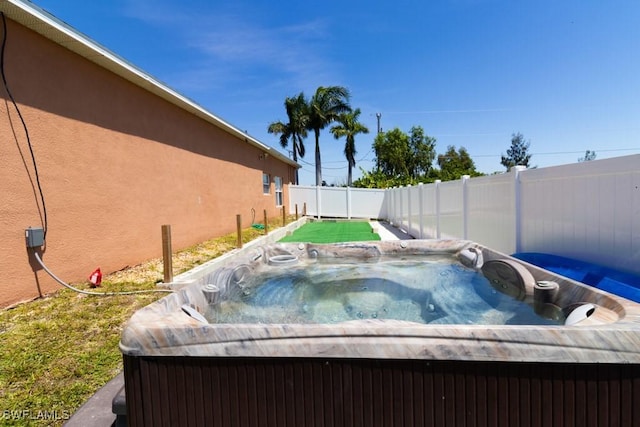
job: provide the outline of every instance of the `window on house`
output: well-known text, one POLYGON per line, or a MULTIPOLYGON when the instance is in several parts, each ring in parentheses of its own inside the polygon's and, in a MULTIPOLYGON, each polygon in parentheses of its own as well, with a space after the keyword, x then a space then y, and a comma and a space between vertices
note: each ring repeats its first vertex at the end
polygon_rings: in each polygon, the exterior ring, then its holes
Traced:
POLYGON ((270 194, 270 178, 269 174, 265 173, 263 173, 263 180, 262 178, 263 184, 263 193, 266 194, 270 194))
POLYGON ((275 195, 276 205, 278 206, 282 206, 283 204, 283 191, 282 178, 280 177, 276 177, 274 178, 275 186, 275 195))

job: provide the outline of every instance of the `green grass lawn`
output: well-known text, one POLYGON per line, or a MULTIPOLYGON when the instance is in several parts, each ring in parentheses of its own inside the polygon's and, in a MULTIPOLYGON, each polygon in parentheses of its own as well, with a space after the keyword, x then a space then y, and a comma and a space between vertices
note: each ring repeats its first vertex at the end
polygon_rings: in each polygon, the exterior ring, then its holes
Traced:
MULTIPOLYGON (((123 325, 135 311, 166 295, 162 293, 101 297, 79 294, 67 289, 62 288, 51 295, 7 309, 0 309, 0 425, 60 425, 82 405, 89 397, 110 380, 122 369, 122 357, 118 345, 123 325), (47 415, 58 419, 45 419, 47 415)), ((156 283, 163 280, 163 267, 161 258, 105 276, 98 291, 114 291, 156 289, 156 283)), ((173 256, 174 273, 179 274, 235 248, 237 235, 233 233, 177 252, 173 256)), ((243 230, 242 236, 245 243, 261 236, 264 231, 251 228, 243 230)), ((274 218, 269 225, 270 231, 282 226, 282 218, 274 218)), ((87 289, 89 283, 75 283, 76 288, 87 289)))
POLYGON ((319 243, 329 243, 380 240, 380 236, 374 232, 368 222, 334 221, 320 221, 318 222, 311 222, 304 225, 296 230, 290 235, 280 240, 280 242, 296 242, 319 243))

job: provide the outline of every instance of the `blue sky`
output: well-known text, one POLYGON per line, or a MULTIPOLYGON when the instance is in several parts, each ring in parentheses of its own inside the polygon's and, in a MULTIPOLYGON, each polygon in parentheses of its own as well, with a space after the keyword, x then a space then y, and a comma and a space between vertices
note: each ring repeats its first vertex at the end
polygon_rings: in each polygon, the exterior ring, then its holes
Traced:
MULTIPOLYGON (((512 133, 521 132, 530 143, 531 163, 540 167, 576 162, 587 149, 596 151, 598 159, 640 153, 640 1, 632 0, 431 0, 375 2, 368 1, 232 0, 113 0, 109 1, 33 0, 35 4, 230 123, 283 152, 276 136, 266 133, 269 122, 286 119, 283 100, 302 91, 310 97, 318 86, 341 85, 352 91, 351 105, 362 109, 361 120, 372 132, 358 137, 355 177, 360 176, 359 168, 372 170, 374 156, 371 147, 377 126, 375 114, 380 112, 383 131, 398 128, 407 133, 413 125, 421 125, 427 134, 437 139, 437 153, 443 153, 449 145, 466 147, 481 172, 503 171, 499 156, 509 148, 512 133)), ((320 136, 324 178, 328 183, 345 184, 347 172, 343 140, 336 141, 327 129, 320 136)), ((300 184, 315 184, 312 135, 306 140, 307 156, 301 160, 300 184)))

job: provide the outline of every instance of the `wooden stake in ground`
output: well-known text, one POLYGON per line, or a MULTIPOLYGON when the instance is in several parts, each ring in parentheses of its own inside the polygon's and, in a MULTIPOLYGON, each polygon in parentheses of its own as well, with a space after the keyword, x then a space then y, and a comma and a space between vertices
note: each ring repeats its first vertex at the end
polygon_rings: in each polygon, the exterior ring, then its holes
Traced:
POLYGON ((268 224, 267 211, 268 210, 264 209, 264 234, 267 235, 268 233, 268 224))
POLYGON ((242 240, 242 224, 241 215, 237 213, 236 219, 237 217, 237 248, 242 248, 243 245, 242 240))
POLYGON ((172 251, 171 234, 171 225, 162 225, 162 239, 163 257, 163 261, 164 283, 169 283, 173 281, 172 251))

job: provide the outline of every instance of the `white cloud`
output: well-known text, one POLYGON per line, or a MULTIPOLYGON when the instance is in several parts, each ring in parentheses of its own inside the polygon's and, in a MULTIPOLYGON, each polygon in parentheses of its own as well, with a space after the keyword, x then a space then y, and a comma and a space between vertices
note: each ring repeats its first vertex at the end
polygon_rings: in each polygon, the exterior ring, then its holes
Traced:
POLYGON ((336 66, 325 55, 329 48, 330 36, 327 23, 319 19, 285 25, 272 24, 245 11, 214 10, 212 5, 205 10, 188 10, 184 5, 145 0, 128 0, 124 10, 125 14, 173 33, 174 38, 196 53, 183 70, 172 78, 181 87, 216 87, 230 83, 238 79, 251 80, 253 73, 259 73, 262 78, 272 78, 271 84, 279 84, 291 91, 303 90, 309 91, 328 81, 335 81, 336 66))

